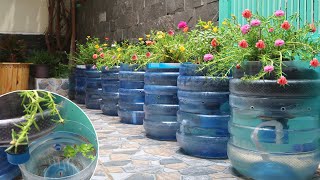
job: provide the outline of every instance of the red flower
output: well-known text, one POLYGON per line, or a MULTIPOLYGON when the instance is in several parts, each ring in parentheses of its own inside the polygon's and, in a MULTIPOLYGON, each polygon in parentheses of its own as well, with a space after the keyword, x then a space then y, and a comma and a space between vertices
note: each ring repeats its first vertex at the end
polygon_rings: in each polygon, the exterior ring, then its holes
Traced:
POLYGON ((92 58, 95 59, 99 58, 98 57, 98 55, 97 54, 93 54, 92 58))
POLYGON ((134 54, 131 59, 135 61, 136 60, 138 59, 138 56, 135 54, 134 54))
POLYGON ((287 77, 281 76, 277 81, 277 83, 281 85, 282 86, 289 84, 288 83, 287 79, 285 78, 287 77))
POLYGON ((319 66, 319 62, 316 58, 312 58, 314 59, 310 61, 310 66, 317 67, 319 66))
POLYGON ((152 41, 147 40, 146 43, 147 46, 153 45, 155 43, 152 41))
POLYGON ((176 33, 172 30, 169 30, 168 33, 171 37, 172 36, 176 33))
POLYGON ((240 69, 241 67, 238 63, 236 66, 236 69, 240 69))
POLYGON ((151 53, 149 52, 148 53, 147 51, 146 56, 148 59, 151 55, 151 53))
POLYGON ((317 29, 316 28, 313 22, 311 25, 310 23, 310 32, 314 32, 312 33, 316 32, 317 29))
POLYGON ((184 29, 183 27, 183 32, 186 32, 184 33, 188 32, 189 28, 190 27, 185 27, 184 29))
POLYGON ((242 13, 242 15, 243 17, 249 19, 247 18, 251 18, 252 14, 250 10, 249 9, 245 9, 242 13))
POLYGON ((247 41, 243 39, 244 40, 242 40, 238 43, 239 47, 243 48, 247 48, 248 46, 248 45, 247 41))
POLYGON ((99 56, 102 58, 106 57, 105 56, 104 52, 103 54, 102 52, 99 56))
POLYGON ((286 30, 289 30, 291 26, 289 22, 288 21, 284 21, 281 25, 281 29, 282 28, 286 30))
POLYGON ((263 40, 259 40, 256 44, 255 48, 256 47, 259 49, 264 49, 265 48, 265 44, 263 40))
POLYGON ((274 28, 270 28, 269 31, 269 32, 273 32, 274 30, 274 28))
POLYGON ((213 40, 212 38, 211 44, 213 47, 217 47, 218 45, 218 43, 215 37, 213 40))

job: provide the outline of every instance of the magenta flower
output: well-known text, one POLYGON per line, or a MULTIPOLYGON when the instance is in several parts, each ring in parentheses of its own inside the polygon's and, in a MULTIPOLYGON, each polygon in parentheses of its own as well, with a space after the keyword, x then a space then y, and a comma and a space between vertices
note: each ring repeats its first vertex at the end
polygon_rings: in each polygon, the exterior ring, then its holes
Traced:
POLYGON ((256 19, 255 19, 251 21, 251 26, 260 26, 261 22, 260 20, 256 19))
POLYGON ((183 29, 187 27, 187 23, 184 21, 180 21, 178 25, 179 30, 180 29, 183 29))
POLYGON ((205 54, 204 57, 204 61, 209 61, 213 59, 213 55, 211 54, 205 54))
POLYGON ((284 16, 285 14, 285 12, 281 10, 276 10, 278 11, 275 11, 274 15, 278 17, 284 16))
POLYGON ((240 28, 242 33, 242 34, 246 34, 250 31, 250 27, 251 28, 249 24, 245 24, 247 25, 244 25, 240 28))
POLYGON ((264 72, 266 72, 270 73, 274 70, 274 66, 270 65, 268 65, 264 67, 264 72))
POLYGON ((284 40, 280 39, 278 39, 276 40, 274 45, 279 47, 284 45, 285 44, 284 40))

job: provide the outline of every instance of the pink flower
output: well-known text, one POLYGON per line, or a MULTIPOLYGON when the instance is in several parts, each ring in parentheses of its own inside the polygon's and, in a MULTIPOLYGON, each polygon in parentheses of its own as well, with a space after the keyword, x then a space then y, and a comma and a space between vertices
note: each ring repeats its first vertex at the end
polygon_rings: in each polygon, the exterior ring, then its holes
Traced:
POLYGON ((270 28, 269 31, 269 32, 273 32, 274 30, 274 28, 270 28))
POLYGON ((105 69, 107 72, 109 70, 108 66, 106 66, 105 69))
POLYGON ((276 40, 274 45, 279 47, 284 45, 285 44, 284 40, 280 39, 278 39, 276 40))
POLYGON ((317 29, 316 28, 314 23, 313 23, 309 25, 310 27, 310 32, 314 32, 312 33, 316 32, 317 29))
POLYGON ((255 19, 251 21, 251 26, 260 26, 261 22, 260 20, 256 19, 255 19))
POLYGON ((98 55, 97 54, 93 54, 92 58, 95 59, 99 58, 98 57, 98 55))
POLYGON ((204 61, 209 61, 213 59, 213 55, 211 54, 205 54, 204 57, 204 61))
POLYGON ((242 12, 242 16, 247 19, 251 17, 252 15, 251 11, 248 9, 246 9, 242 12))
POLYGON ((90 68, 92 69, 96 69, 96 65, 94 65, 90 68))
POLYGON ((277 81, 277 83, 281 85, 282 86, 286 85, 287 83, 288 85, 288 82, 286 78, 287 77, 281 76, 277 81))
POLYGON ((106 57, 105 56, 104 52, 103 54, 102 52, 99 56, 102 58, 106 57))
POLYGON ((97 51, 99 52, 103 50, 103 48, 99 48, 97 51))
POLYGON ((265 48, 265 44, 263 40, 259 40, 256 44, 255 48, 256 47, 259 49, 264 49, 265 48))
POLYGON ((281 29, 282 28, 286 30, 289 30, 291 26, 289 22, 288 21, 284 21, 281 25, 281 29))
POLYGON ((187 23, 184 21, 180 21, 178 25, 179 30, 180 29, 183 29, 187 27, 187 23))
POLYGON ((250 27, 251 28, 249 24, 245 24, 247 25, 244 25, 240 28, 242 32, 242 34, 246 34, 250 31, 250 27))
POLYGON ((176 33, 172 30, 169 30, 168 33, 171 37, 172 36, 176 33))
POLYGON ((281 10, 276 10, 278 11, 275 11, 274 15, 278 17, 284 16, 285 14, 285 12, 281 10))
POLYGON ((319 62, 316 58, 312 58, 314 59, 310 61, 310 66, 317 67, 319 66, 319 62))
POLYGON ((248 45, 247 41, 243 39, 244 40, 242 40, 238 43, 239 47, 243 48, 247 48, 248 46, 248 45))
POLYGON ((266 72, 270 73, 274 70, 274 66, 270 65, 268 65, 264 67, 264 72, 266 72))

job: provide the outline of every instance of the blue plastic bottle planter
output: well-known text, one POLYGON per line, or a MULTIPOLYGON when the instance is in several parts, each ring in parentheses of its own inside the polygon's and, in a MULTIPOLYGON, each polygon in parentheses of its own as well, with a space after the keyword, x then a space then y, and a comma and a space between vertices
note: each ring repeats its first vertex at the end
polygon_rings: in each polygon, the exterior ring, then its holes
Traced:
POLYGON ((144 83, 144 69, 137 69, 140 65, 135 65, 121 64, 119 73, 120 87, 119 89, 118 114, 122 123, 133 124, 139 125, 143 124, 144 113, 143 109, 144 101, 144 89, 143 91, 144 83))
POLYGON ((144 89, 145 93, 145 99, 144 110, 145 114, 144 123, 144 128, 148 137, 153 138, 159 140, 176 140, 176 132, 178 128, 177 117, 176 115, 179 107, 178 105, 177 90, 177 78, 179 75, 179 70, 180 64, 176 63, 151 63, 147 65, 147 70, 144 77, 145 83, 144 89))
MULTIPOLYGON (((246 176, 253 179, 269 179, 298 180, 311 179, 317 168, 320 160, 319 142, 320 138, 320 121, 319 117, 320 107, 320 81, 318 75, 313 69, 300 67, 295 63, 287 63, 284 72, 288 75, 289 85, 285 87, 280 87, 275 80, 260 80, 245 82, 239 79, 243 73, 235 71, 234 78, 230 82, 230 104, 232 108, 232 117, 229 127, 231 138, 228 145, 228 155, 234 168, 241 173, 246 176)), ((243 67, 246 74, 251 72, 245 68, 259 70, 253 62, 243 67)))
POLYGON ((101 109, 103 113, 103 114, 111 116, 117 116, 118 114, 118 110, 119 90, 120 83, 119 78, 119 73, 120 67, 114 67, 109 69, 105 67, 102 67, 101 71, 102 71, 101 77, 102 89, 102 96, 101 109))
POLYGON ((72 68, 71 72, 70 72, 68 80, 69 80, 68 96, 69 99, 71 100, 75 99, 75 68, 72 68))
POLYGON ((80 104, 85 104, 85 83, 86 85, 85 65, 77 65, 75 72, 75 101, 80 104))
POLYGON ((184 153, 194 156, 208 158, 227 158, 227 143, 229 138, 228 127, 228 122, 230 118, 229 97, 229 80, 227 79, 213 78, 204 76, 205 72, 198 71, 198 66, 190 63, 181 64, 180 71, 180 75, 178 78, 178 93, 179 103, 178 120, 180 127, 177 133, 177 140, 184 153))
POLYGON ((26 146, 24 147, 23 145, 23 152, 20 152, 16 154, 14 154, 7 152, 7 159, 10 164, 17 165, 26 163, 30 158, 29 148, 26 146))
POLYGON ((6 156, 5 149, 7 148, 1 148, 0 146, 0 179, 6 180, 9 179, 13 179, 19 175, 20 173, 19 167, 15 165, 10 164, 7 159, 7 154, 6 156))
POLYGON ((101 99, 102 92, 101 79, 101 71, 99 71, 94 67, 90 65, 87 65, 86 68, 85 72, 86 76, 86 95, 85 100, 86 108, 91 109, 100 109, 101 99))

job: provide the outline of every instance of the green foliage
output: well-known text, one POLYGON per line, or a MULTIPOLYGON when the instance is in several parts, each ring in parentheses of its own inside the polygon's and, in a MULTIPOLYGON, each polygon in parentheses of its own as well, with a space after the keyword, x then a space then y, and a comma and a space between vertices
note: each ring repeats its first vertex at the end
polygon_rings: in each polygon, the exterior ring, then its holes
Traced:
POLYGON ((28 144, 28 133, 32 126, 34 126, 39 132, 40 130, 36 122, 36 117, 38 113, 43 117, 43 108, 45 107, 49 109, 50 111, 50 115, 55 116, 59 117, 58 118, 57 120, 52 120, 58 123, 63 124, 65 121, 61 116, 58 109, 58 105, 54 103, 54 97, 50 92, 33 90, 31 91, 21 91, 19 94, 23 100, 22 99, 22 104, 24 108, 24 114, 25 112, 24 118, 27 120, 25 121, 15 125, 20 129, 19 133, 14 131, 16 130, 12 129, 12 141, 10 142, 10 146, 5 150, 8 152, 12 152, 17 153, 18 149, 19 146, 28 144))
POLYGON ((288 29, 283 28, 282 25, 286 20, 286 16, 277 16, 273 15, 268 17, 263 17, 258 15, 254 15, 247 19, 250 30, 244 34, 241 30, 241 25, 238 24, 235 16, 230 19, 223 22, 221 33, 222 37, 222 45, 218 53, 216 53, 214 59, 204 65, 210 70, 208 75, 217 75, 226 78, 233 68, 237 66, 240 67, 246 63, 246 61, 260 61, 262 64, 262 68, 258 74, 251 76, 245 76, 244 79, 252 80, 263 79, 271 73, 263 70, 265 66, 271 66, 275 69, 271 72, 278 78, 285 75, 282 70, 283 61, 290 61, 298 58, 303 61, 311 61, 320 51, 320 43, 319 39, 313 39, 310 24, 307 24, 298 28, 294 26, 293 22, 297 22, 300 17, 296 14, 288 18, 288 23, 292 26, 288 29), (265 47, 263 48, 257 48, 256 43, 260 40, 264 41, 265 47), (255 19, 260 20, 261 24, 257 26, 253 26, 249 24, 255 19), (248 43, 248 47, 240 47, 239 42, 244 40, 248 43), (276 40, 284 40, 284 45, 280 46, 275 45, 276 40))
POLYGON ((55 54, 50 53, 47 51, 43 50, 39 50, 37 51, 33 51, 31 55, 29 56, 27 61, 34 64, 44 64, 49 65, 56 64, 57 61, 59 61, 59 57, 55 54))
POLYGON ((76 156, 79 153, 83 154, 81 155, 92 160, 96 159, 95 158, 95 154, 94 156, 95 150, 92 144, 81 144, 79 145, 72 145, 74 146, 67 145, 64 149, 64 156, 68 158, 72 158, 76 156))
POLYGON ((21 62, 26 56, 27 47, 26 43, 22 40, 17 38, 16 35, 4 35, 0 42, 0 52, 1 50, 0 57, 0 61, 5 61, 16 62, 17 60, 21 62))

